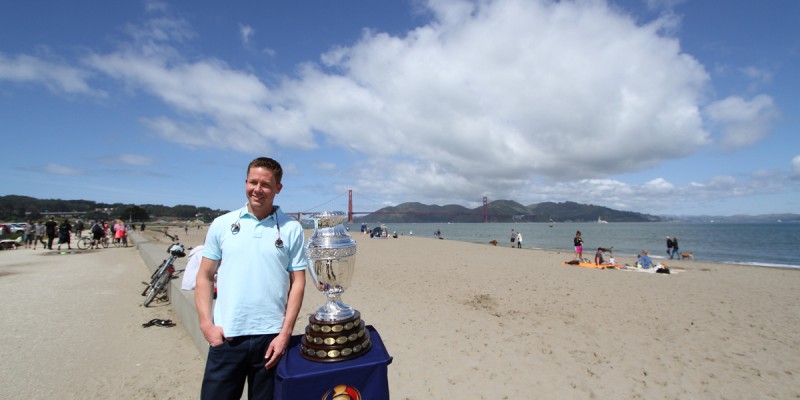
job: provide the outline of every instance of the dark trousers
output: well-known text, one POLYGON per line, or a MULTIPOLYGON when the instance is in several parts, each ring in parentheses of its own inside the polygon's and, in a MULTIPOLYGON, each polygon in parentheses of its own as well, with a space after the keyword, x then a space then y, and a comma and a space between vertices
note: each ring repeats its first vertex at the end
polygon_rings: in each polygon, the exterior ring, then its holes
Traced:
POLYGON ((53 235, 48 234, 47 237, 48 238, 47 243, 47 248, 51 250, 52 250, 52 246, 55 236, 53 235))
POLYGON ((278 335, 251 335, 226 339, 222 344, 216 347, 210 347, 201 391, 201 399, 213 400, 224 399, 240 399, 242 394, 245 381, 247 381, 249 399, 269 400, 273 399, 275 368, 268 370, 264 367, 266 363, 264 357, 269 344, 278 335))

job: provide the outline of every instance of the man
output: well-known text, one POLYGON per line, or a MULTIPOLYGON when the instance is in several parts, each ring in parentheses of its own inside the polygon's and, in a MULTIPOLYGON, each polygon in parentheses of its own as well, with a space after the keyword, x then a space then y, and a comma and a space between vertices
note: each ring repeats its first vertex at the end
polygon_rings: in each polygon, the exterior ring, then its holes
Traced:
POLYGON ((286 215, 272 201, 281 190, 282 168, 276 160, 262 157, 254 160, 249 164, 245 184, 247 203, 244 207, 216 218, 210 226, 204 246, 203 255, 196 280, 195 301, 201 329, 210 346, 201 393, 201 399, 240 399, 246 379, 249 399, 273 399, 275 368, 287 348, 302 302, 305 283, 305 269, 307 264, 303 250, 303 229, 299 223, 286 215), (215 272, 217 276, 217 299, 212 313, 211 307, 215 272))
POLYGON ((58 226, 58 222, 55 222, 54 217, 50 217, 49 221, 45 223, 45 232, 48 238, 46 248, 52 251, 52 245, 56 235, 56 230, 58 226))
POLYGON ((667 257, 669 257, 671 259, 673 256, 673 242, 670 236, 666 236, 666 243, 667 251, 666 249, 667 257))

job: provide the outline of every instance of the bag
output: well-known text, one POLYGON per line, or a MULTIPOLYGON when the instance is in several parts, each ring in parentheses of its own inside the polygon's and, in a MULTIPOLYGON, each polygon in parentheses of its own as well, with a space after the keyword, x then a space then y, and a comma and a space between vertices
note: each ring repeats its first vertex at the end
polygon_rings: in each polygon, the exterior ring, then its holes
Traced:
POLYGON ((92 230, 91 228, 92 233, 99 234, 103 233, 103 229, 101 228, 99 224, 95 224, 94 226, 93 224, 92 230))
POLYGON ((577 260, 570 260, 572 261, 568 261, 567 264, 572 265, 579 265, 580 262, 577 260))

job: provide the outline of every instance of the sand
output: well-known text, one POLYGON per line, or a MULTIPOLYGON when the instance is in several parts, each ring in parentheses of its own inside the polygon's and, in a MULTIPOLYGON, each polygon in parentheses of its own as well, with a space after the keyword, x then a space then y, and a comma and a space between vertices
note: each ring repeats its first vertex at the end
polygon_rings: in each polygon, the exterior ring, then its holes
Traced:
MULTIPOLYGON (((572 253, 510 248, 407 236, 396 239, 370 239, 355 233, 358 243, 357 270, 351 287, 342 298, 360 311, 365 321, 377 329, 394 360, 389 367, 390 390, 393 399, 531 399, 535 398, 662 399, 800 399, 800 271, 681 261, 668 262, 675 274, 668 275, 562 266, 572 253)), ((4 361, 0 398, 44 398, 56 393, 67 398, 196 398, 204 363, 183 333, 183 327, 142 329, 140 324, 152 318, 171 318, 169 306, 142 309, 139 291, 146 268, 131 249, 109 249, 71 256, 46 256, 22 249, 0 252, 0 287, 7 296, 0 309, 6 321, 0 339, 5 344, 0 351, 4 361), (48 354, 48 360, 33 360, 32 354, 48 354)), ((295 334, 303 332, 307 316, 324 302, 309 282, 295 334)), ((205 231, 190 231, 182 241, 189 245, 200 244, 205 231)))
POLYGON ((142 324, 153 318, 176 320, 168 304, 156 304, 148 308, 142 307, 142 282, 151 276, 135 248, 111 248, 64 255, 45 251, 22 249, 0 251, 0 291, 4 296, 0 306, 3 322, 0 332, 0 358, 3 366, 0 370, 0 399, 196 399, 205 365, 181 324, 171 328, 159 327, 142 328, 142 324))

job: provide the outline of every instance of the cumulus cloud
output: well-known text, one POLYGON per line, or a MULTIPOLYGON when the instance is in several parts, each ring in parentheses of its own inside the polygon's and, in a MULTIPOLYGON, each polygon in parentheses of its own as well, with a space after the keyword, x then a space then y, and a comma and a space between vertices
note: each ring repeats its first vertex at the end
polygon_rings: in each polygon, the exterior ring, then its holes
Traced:
POLYGON ((709 119, 720 128, 721 137, 720 142, 724 149, 731 150, 749 146, 763 138, 768 134, 772 124, 779 114, 771 97, 766 95, 759 95, 749 101, 738 96, 732 96, 709 105, 706 110, 709 119))
MULTIPOLYGON (((431 21, 399 36, 367 29, 355 43, 334 48, 297 68, 296 73, 268 84, 253 72, 236 69, 221 59, 185 57, 177 47, 195 37, 189 25, 179 18, 158 17, 128 28, 132 40, 112 52, 91 54, 84 62, 92 69, 120 81, 128 88, 148 93, 170 107, 168 113, 141 117, 142 123, 158 136, 191 147, 221 147, 249 153, 270 151, 276 148, 314 149, 321 143, 339 145, 362 157, 362 175, 353 172, 357 186, 400 199, 410 193, 444 203, 482 193, 497 198, 542 198, 550 193, 575 194, 575 200, 600 193, 622 205, 653 193, 665 198, 682 190, 709 191, 724 183, 722 178, 680 187, 660 178, 635 186, 607 179, 616 174, 641 171, 669 160, 688 156, 712 140, 703 118, 718 128, 720 145, 735 150, 764 138, 777 112, 771 97, 762 94, 749 100, 735 96, 706 105, 710 79, 703 65, 681 50, 680 42, 669 34, 679 26, 679 19, 670 13, 643 24, 601 2, 493 1, 426 1, 431 21)), ((654 9, 670 10, 676 0, 650 1, 654 9)), ((239 33, 245 44, 252 38, 254 28, 241 24, 239 33)), ((745 69, 749 77, 767 79, 761 70, 745 69)), ((155 13, 160 3, 148 2, 155 13)))
POLYGON ((28 55, 18 55, 14 57, 5 56, 0 52, 0 81, 5 80, 20 83, 34 83, 43 85, 53 92, 59 93, 103 96, 104 92, 92 89, 88 82, 90 72, 57 62, 52 62, 28 55))

